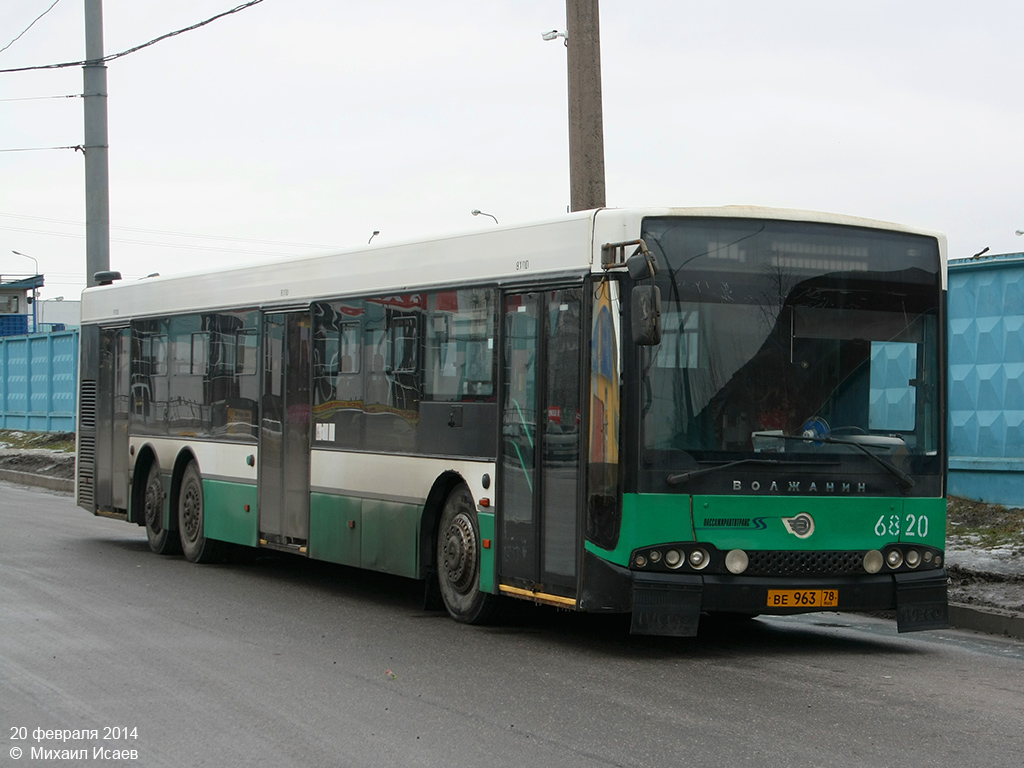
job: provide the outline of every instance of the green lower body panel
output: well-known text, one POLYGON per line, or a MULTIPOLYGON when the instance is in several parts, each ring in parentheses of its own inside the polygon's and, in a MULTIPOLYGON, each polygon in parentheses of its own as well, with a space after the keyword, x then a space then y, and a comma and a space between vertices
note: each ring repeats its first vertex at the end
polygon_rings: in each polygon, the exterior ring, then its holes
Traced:
POLYGON ((694 534, 690 506, 690 496, 681 494, 624 494, 622 501, 622 519, 618 543, 614 550, 604 550, 589 542, 585 544, 587 549, 617 565, 627 566, 632 550, 646 543, 677 541, 693 541, 694 534))
POLYGON ((310 502, 309 555, 313 558, 413 578, 419 578, 421 569, 419 550, 421 507, 415 504, 313 493, 310 502))
POLYGON ((839 496, 694 496, 693 501, 693 522, 696 540, 710 543, 723 550, 735 548, 761 550, 864 550, 879 549, 892 542, 911 542, 943 549, 945 536, 945 503, 943 499, 839 496))
POLYGON ((361 568, 362 499, 317 493, 313 493, 310 500, 310 527, 309 554, 311 558, 361 568))
POLYGON ((486 513, 478 512, 479 533, 481 542, 490 541, 491 547, 483 546, 480 551, 481 556, 479 582, 480 591, 493 594, 496 590, 494 575, 495 569, 494 554, 495 550, 494 543, 495 517, 494 513, 486 513))
POLYGON ((258 546, 258 538, 256 506, 257 489, 254 484, 235 483, 217 480, 203 479, 204 507, 204 536, 208 538, 253 547, 258 546))
POLYGON ((941 498, 901 498, 854 496, 743 495, 727 496, 690 496, 683 494, 628 494, 623 497, 620 535, 615 550, 604 550, 590 542, 586 542, 586 549, 616 565, 628 566, 631 552, 642 547, 677 542, 705 542, 725 551, 732 549, 792 551, 827 550, 872 550, 897 542, 944 549, 946 523, 945 500, 941 498))

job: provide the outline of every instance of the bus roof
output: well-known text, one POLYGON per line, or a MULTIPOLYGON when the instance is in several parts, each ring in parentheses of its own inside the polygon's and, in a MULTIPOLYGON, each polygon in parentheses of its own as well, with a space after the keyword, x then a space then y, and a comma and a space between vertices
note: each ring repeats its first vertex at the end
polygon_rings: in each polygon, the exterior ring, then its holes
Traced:
POLYGON ((838 224, 937 237, 943 266, 947 255, 944 235, 891 223, 829 213, 747 206, 701 208, 598 209, 567 214, 554 219, 392 244, 370 244, 326 254, 280 259, 271 262, 163 276, 88 288, 82 293, 82 323, 119 323, 131 318, 194 311, 208 311, 238 307, 298 307, 319 299, 383 292, 399 293, 464 284, 531 281, 544 277, 578 275, 600 270, 600 248, 605 243, 636 239, 643 218, 653 216, 756 218, 838 224))

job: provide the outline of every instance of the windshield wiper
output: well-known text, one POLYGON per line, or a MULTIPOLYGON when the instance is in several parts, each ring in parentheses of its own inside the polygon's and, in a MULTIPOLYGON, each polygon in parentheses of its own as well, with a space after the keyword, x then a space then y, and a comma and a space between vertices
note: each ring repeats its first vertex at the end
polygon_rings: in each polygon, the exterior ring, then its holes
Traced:
POLYGON ((698 476, 744 464, 757 464, 776 465, 790 462, 773 459, 746 458, 700 469, 697 469, 682 473, 669 475, 667 479, 668 484, 673 485, 678 485, 687 482, 693 478, 698 476))
POLYGON ((755 458, 746 458, 680 473, 669 475, 667 482, 671 485, 677 485, 687 482, 695 477, 741 465, 748 464, 771 465, 782 465, 791 466, 811 464, 815 466, 823 466, 822 462, 818 461, 813 462, 755 458))
POLYGON ((757 437, 762 438, 771 438, 783 440, 817 443, 822 443, 851 446, 857 449, 896 478, 904 491, 908 491, 916 485, 915 480, 897 467, 874 453, 865 445, 856 441, 826 436, 807 437, 800 435, 791 435, 763 432, 758 432, 757 437))

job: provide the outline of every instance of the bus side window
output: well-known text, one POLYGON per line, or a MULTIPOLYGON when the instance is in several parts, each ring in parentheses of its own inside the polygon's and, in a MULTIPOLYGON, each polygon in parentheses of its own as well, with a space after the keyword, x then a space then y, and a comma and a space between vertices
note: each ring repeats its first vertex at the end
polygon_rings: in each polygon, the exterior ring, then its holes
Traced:
POLYGON ((166 434, 168 354, 167 319, 136 321, 132 322, 131 416, 132 430, 141 434, 157 435, 166 434))
POLYGON ((319 443, 327 442, 341 447, 360 447, 362 438, 363 390, 363 325, 359 318, 364 318, 366 310, 363 301, 349 300, 314 304, 313 382, 314 388, 314 440, 319 443))
POLYGON ((419 409, 419 428, 417 450, 424 453, 458 456, 493 456, 497 438, 497 406, 495 392, 495 342, 497 331, 497 289, 491 287, 437 291, 428 295, 423 329, 423 394, 419 409))
POLYGON ((437 402, 468 401, 492 401, 494 397, 495 364, 494 345, 496 330, 496 292, 492 287, 439 292, 429 296, 428 310, 424 391, 425 400, 437 402))

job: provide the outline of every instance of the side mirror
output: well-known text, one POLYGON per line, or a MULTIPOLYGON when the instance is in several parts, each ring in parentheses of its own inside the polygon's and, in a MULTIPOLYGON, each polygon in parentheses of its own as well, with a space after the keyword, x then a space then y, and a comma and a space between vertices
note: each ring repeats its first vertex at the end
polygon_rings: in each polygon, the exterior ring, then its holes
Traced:
POLYGON ((662 335, 661 308, 661 298, 659 286, 654 285, 643 285, 632 288, 630 301, 631 309, 631 322, 632 336, 634 343, 640 346, 653 346, 660 343, 662 335))
POLYGON ((631 256, 627 258, 625 264, 630 277, 635 280, 642 280, 651 278, 658 272, 658 265, 655 257, 648 251, 638 248, 631 256))

